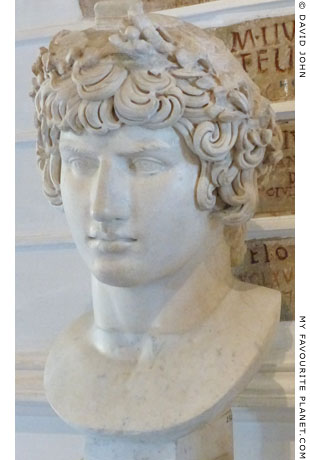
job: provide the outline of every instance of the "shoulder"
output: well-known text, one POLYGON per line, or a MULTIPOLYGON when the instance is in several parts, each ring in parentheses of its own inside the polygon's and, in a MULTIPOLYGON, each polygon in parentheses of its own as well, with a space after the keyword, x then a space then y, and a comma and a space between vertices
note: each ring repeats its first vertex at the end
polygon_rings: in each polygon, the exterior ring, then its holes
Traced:
POLYGON ((235 299, 239 298, 240 302, 244 303, 244 307, 248 307, 252 309, 259 308, 265 310, 269 310, 279 312, 281 305, 281 292, 277 290, 265 287, 244 282, 234 279, 233 287, 230 294, 235 299))
POLYGON ((245 330, 251 331, 252 338, 256 337, 257 342, 265 343, 273 333, 280 319, 281 303, 281 294, 279 291, 261 286, 245 283, 235 279, 232 288, 229 292, 223 303, 222 308, 223 314, 225 311, 226 320, 234 329, 240 333, 245 330))

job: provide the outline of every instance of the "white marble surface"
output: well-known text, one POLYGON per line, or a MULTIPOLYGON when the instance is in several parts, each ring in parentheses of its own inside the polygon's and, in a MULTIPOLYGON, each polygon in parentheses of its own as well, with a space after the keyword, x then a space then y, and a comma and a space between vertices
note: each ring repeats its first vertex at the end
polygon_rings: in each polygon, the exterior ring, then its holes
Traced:
POLYGON ((229 413, 227 413, 212 422, 212 424, 208 424, 186 436, 180 438, 175 441, 147 442, 117 439, 113 441, 98 437, 88 438, 85 449, 85 458, 88 460, 122 460, 125 458, 129 460, 155 460, 159 459, 172 460, 232 460, 233 445, 232 436, 232 425, 229 413))
POLYGON ((213 460, 226 452, 205 445, 199 452, 199 431, 203 425, 210 431, 216 419, 228 409, 235 396, 243 390, 258 368, 271 341, 279 318, 280 294, 276 291, 235 281, 231 275, 230 262, 237 263, 244 251, 244 224, 254 214, 257 197, 257 177, 265 174, 280 157, 281 136, 268 102, 259 96, 258 89, 220 41, 200 30, 171 18, 155 15, 145 16, 139 5, 128 11, 128 17, 111 29, 108 21, 100 22, 100 29, 81 32, 63 32, 53 39, 49 49, 43 49, 33 68, 35 74, 33 95, 37 114, 38 139, 37 150, 45 193, 53 205, 63 205, 75 243, 92 277, 93 312, 83 316, 59 337, 49 354, 45 374, 46 395, 51 405, 64 420, 87 434, 86 460, 119 459, 126 453, 134 459, 153 459, 164 456, 173 460, 193 460, 213 460), (193 438, 183 450, 177 447, 188 436, 193 438))
MULTIPOLYGON (((234 439, 235 460, 248 460, 248 451, 255 460, 261 460, 261 453, 264 452, 264 460, 292 460, 294 429, 294 322, 281 322, 270 351, 266 356, 260 369, 251 382, 233 403, 233 418, 227 417, 228 424, 233 425, 235 434, 234 439)), ((83 436, 75 433, 74 429, 64 423, 52 410, 46 401, 42 385, 42 376, 45 357, 35 356, 29 356, 27 360, 28 368, 25 360, 18 362, 17 396, 18 398, 16 420, 17 440, 16 460, 37 459, 53 460, 56 458, 72 460, 82 457, 83 445, 83 436)), ((187 437, 184 447, 190 452, 194 449, 203 451, 205 445, 202 441, 206 438, 205 432, 200 442, 192 436, 187 437)), ((215 434, 219 434, 223 442, 223 430, 217 430, 215 434)), ((213 434, 212 441, 216 440, 213 434)), ((225 439, 226 446, 229 440, 225 439)))
POLYGON ((133 338, 140 351, 140 359, 113 359, 98 347, 97 333, 110 342, 114 333, 105 333, 94 326, 92 314, 84 316, 59 338, 48 358, 45 375, 45 383, 48 400, 59 415, 70 424, 109 436, 138 436, 149 440, 168 439, 175 439, 197 428, 201 423, 210 421, 229 406, 236 395, 244 388, 259 366, 265 350, 270 341, 279 318, 279 292, 238 282, 222 303, 201 327, 188 333, 166 337, 146 334, 133 338))

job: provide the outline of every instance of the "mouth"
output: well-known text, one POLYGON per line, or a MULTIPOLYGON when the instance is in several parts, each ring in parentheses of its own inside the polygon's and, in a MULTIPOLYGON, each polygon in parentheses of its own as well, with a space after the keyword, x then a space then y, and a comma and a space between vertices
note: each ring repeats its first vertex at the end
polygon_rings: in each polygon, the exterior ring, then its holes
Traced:
POLYGON ((88 236, 88 243, 89 247, 96 249, 102 252, 121 252, 125 250, 131 246, 131 245, 137 241, 137 239, 132 237, 115 234, 97 234, 93 236, 91 235, 88 236))

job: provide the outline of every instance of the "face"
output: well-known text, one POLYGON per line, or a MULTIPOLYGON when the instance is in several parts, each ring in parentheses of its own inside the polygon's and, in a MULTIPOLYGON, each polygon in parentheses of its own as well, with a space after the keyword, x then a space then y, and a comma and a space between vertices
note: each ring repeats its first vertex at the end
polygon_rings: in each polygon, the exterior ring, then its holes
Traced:
POLYGON ((200 167, 198 159, 191 154, 173 128, 154 130, 138 127, 125 126, 105 135, 84 133, 79 136, 71 132, 61 132, 60 151, 62 160, 61 181, 61 192, 66 216, 78 249, 90 270, 99 281, 116 286, 131 286, 148 283, 173 274, 182 269, 201 254, 206 237, 208 220, 207 213, 198 209, 195 197, 195 191, 200 167))

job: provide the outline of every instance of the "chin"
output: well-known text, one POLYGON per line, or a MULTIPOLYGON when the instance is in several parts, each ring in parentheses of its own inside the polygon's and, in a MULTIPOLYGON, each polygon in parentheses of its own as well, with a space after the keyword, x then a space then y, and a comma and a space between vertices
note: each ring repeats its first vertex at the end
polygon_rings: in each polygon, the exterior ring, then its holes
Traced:
POLYGON ((98 263, 94 265, 91 269, 92 274, 94 275, 97 280, 105 284, 117 287, 132 287, 147 283, 149 280, 145 275, 145 270, 138 269, 131 264, 127 263, 115 263, 112 262, 108 264, 102 264, 98 263))

